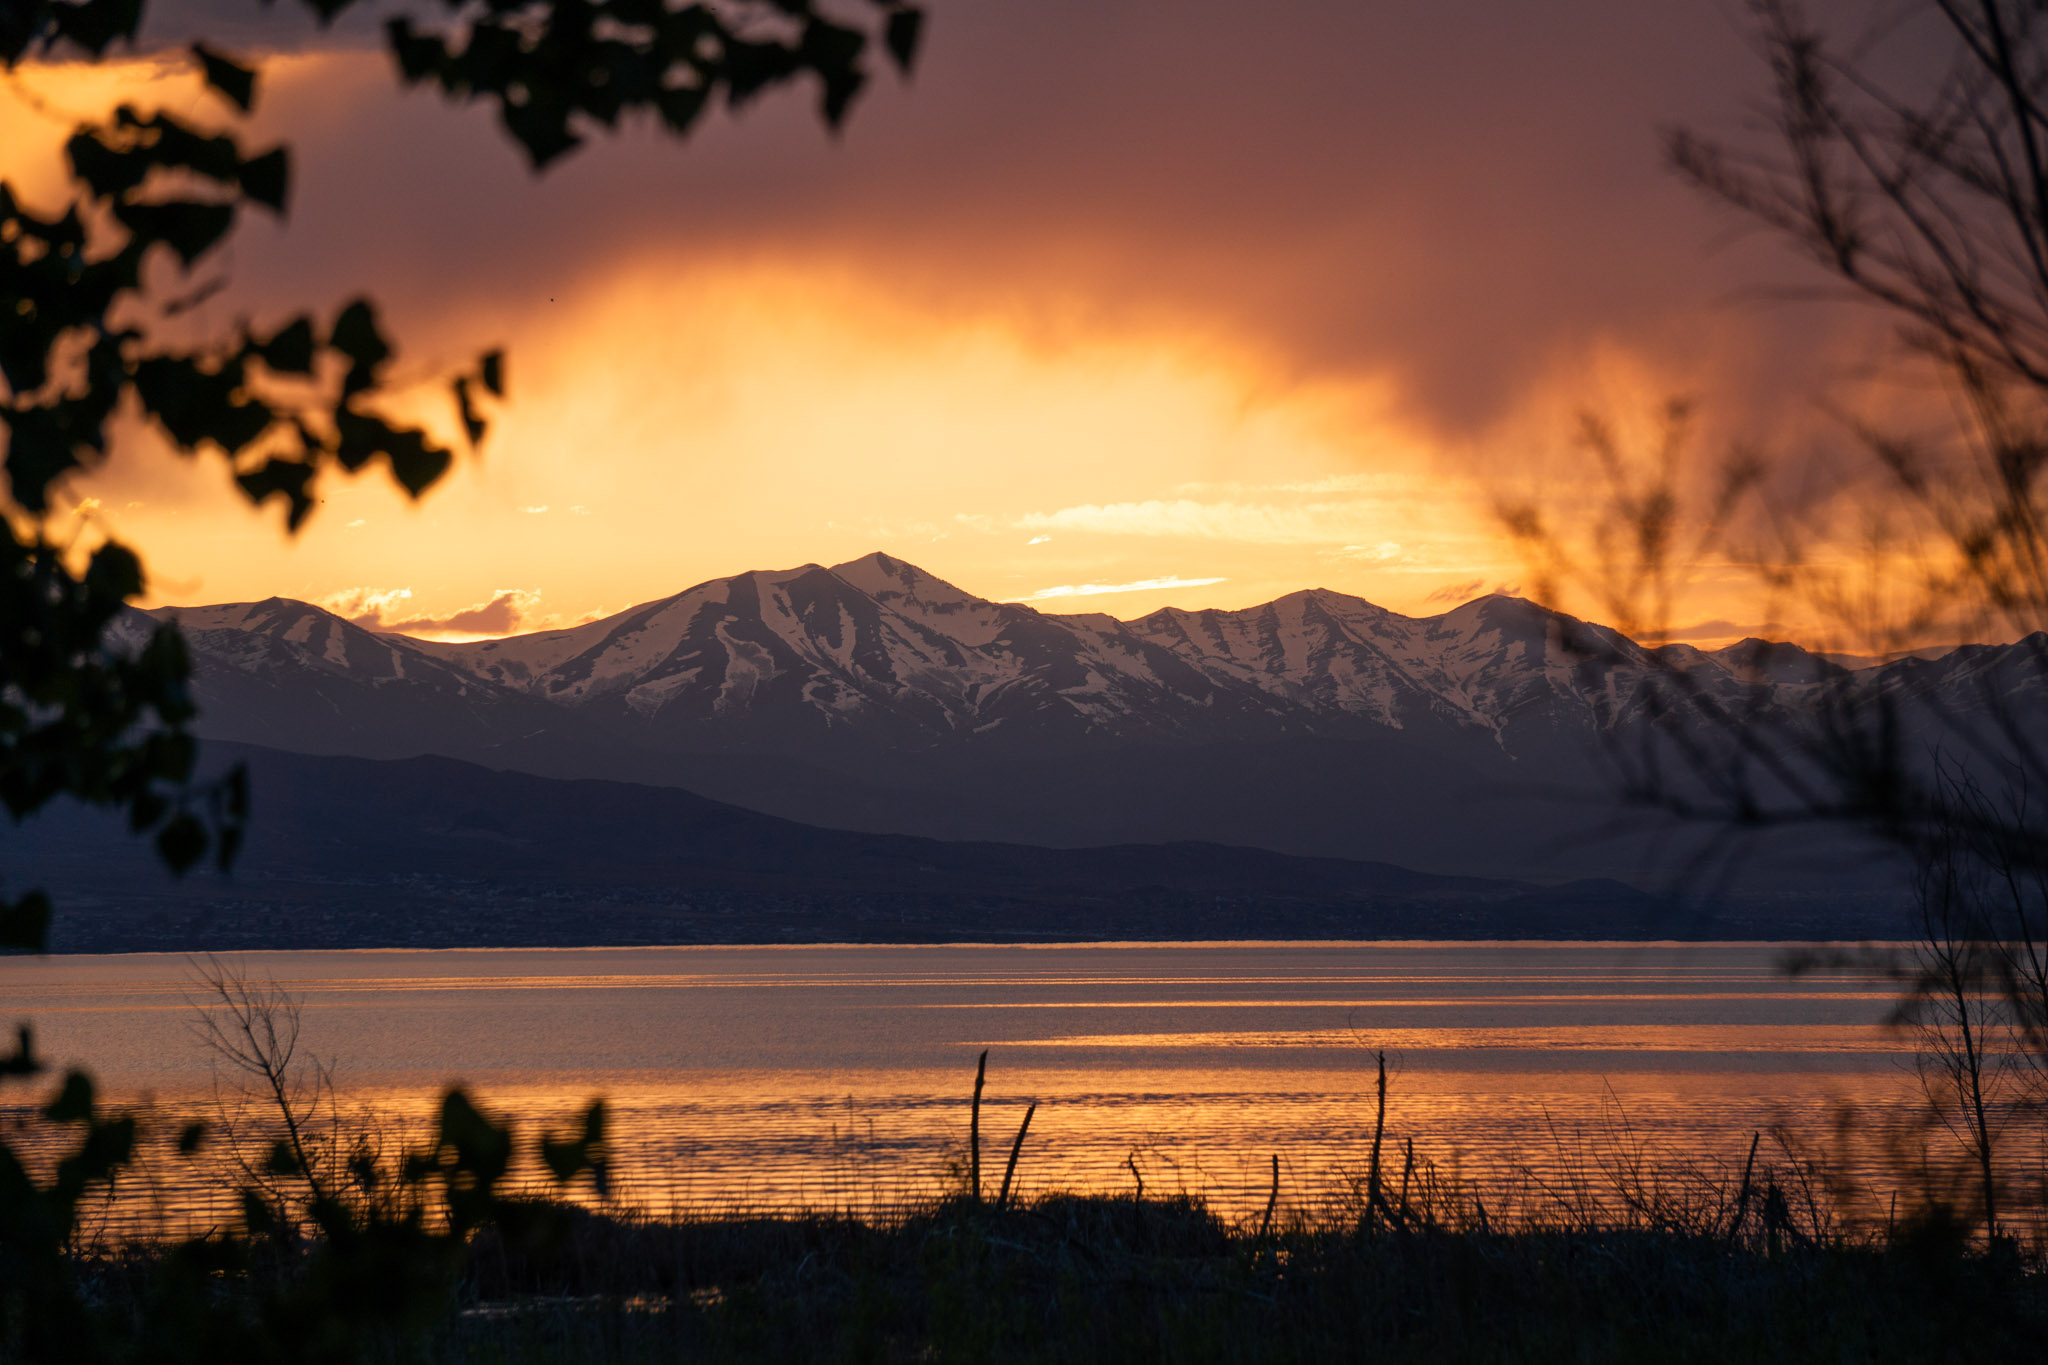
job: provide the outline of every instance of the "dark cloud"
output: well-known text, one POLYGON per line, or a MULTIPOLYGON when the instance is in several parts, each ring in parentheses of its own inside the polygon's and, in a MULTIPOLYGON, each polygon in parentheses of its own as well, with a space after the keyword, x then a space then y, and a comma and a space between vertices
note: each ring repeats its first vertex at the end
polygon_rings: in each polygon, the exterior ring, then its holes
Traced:
POLYGON ((1415 416, 1451 432, 1479 431, 1562 356, 1607 340, 1659 353, 1675 372, 1723 387, 1717 401, 1755 404, 1811 388, 1842 318, 1757 306, 1753 286, 1799 276, 1789 260, 1754 240, 1727 244, 1728 224, 1660 168, 1658 125, 1735 126, 1766 80, 1728 7, 1597 0, 1248 8, 1238 0, 1049 0, 1026 6, 940 2, 915 83, 878 78, 840 138, 819 129, 808 90, 710 119, 685 148, 644 128, 604 137, 536 181, 481 107, 451 108, 430 92, 399 93, 382 56, 332 81, 274 85, 267 117, 298 146, 301 189, 288 232, 246 241, 235 263, 249 298, 296 302, 312 291, 378 290, 414 336, 447 337, 445 322, 486 310, 527 310, 573 294, 625 258, 823 257, 937 308, 1007 307, 1116 326, 1181 323, 1223 330, 1305 370, 1391 373, 1415 416))

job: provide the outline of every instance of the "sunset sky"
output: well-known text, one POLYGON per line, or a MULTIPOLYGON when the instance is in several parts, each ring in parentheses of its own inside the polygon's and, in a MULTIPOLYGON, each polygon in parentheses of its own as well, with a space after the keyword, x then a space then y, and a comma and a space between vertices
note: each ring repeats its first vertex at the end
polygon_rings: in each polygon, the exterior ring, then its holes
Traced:
MULTIPOLYGON (((288 221, 249 223, 219 262, 233 284, 203 315, 222 326, 371 293, 383 307, 409 376, 432 381, 491 345, 506 347, 511 396, 485 449, 414 506, 379 476, 327 482, 324 505, 296 539, 234 499, 220 461, 173 465, 139 438, 73 491, 93 534, 114 533, 144 550, 160 604, 297 596, 403 628, 494 633, 572 623, 740 570, 835 562, 881 548, 984 596, 1132 617, 1165 605, 1238 607, 1319 585, 1421 615, 1530 576, 1493 512, 1497 497, 1535 493, 1568 521, 1595 493, 1572 443, 1576 413, 1592 408, 1640 431, 1667 397, 1696 399, 1703 467, 1737 440, 1761 444, 1816 525, 1859 485, 1823 407, 1886 342, 1873 315, 1789 300, 1783 287, 1813 282, 1790 256, 1703 202, 1661 167, 1658 128, 1676 122, 1738 136, 1754 124, 1767 81, 1733 3, 1593 0, 1251 5, 1192 0, 936 0, 914 80, 876 79, 838 138, 822 130, 808 89, 709 119, 687 143, 629 127, 535 178, 486 112, 399 89, 366 14, 324 36, 295 8, 265 18, 249 0, 160 5, 154 31, 169 41, 201 33, 264 64, 259 134, 293 145, 298 181, 288 221)), ((34 66, 0 88, 0 170, 48 194, 67 119, 121 99, 207 109, 183 64, 139 58, 100 69, 34 66)), ((1702 641, 1776 628, 1743 570, 1708 562, 1675 624, 1702 641)))

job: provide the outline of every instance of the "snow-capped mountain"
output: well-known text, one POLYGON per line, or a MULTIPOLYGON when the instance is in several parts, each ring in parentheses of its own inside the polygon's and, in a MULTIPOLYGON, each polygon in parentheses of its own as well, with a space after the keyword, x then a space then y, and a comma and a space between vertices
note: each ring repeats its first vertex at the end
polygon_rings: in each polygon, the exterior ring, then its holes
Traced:
MULTIPOLYGON (((553 776, 621 778, 679 786, 802 821, 873 831, 1060 844, 1201 839, 1487 875, 1547 875, 1530 860, 1562 847, 1586 814, 1557 800, 1560 789, 1600 794, 1598 735, 1633 723, 1649 667, 1677 665, 1706 697, 1789 700, 1844 670, 1796 648, 1750 641, 1715 652, 1666 645, 1660 660, 1616 633, 1508 596, 1486 596, 1434 617, 1409 618, 1330 590, 1303 591, 1242 611, 1163 610, 1128 623, 1102 615, 1060 616, 982 599, 880 552, 846 563, 720 578, 574 629, 453 645, 373 633, 307 604, 285 601, 165 610, 192 642, 204 734, 301 751, 389 758, 429 752, 553 776)), ((1856 674, 1900 694, 1965 705, 1972 689, 2040 688, 2043 669, 2012 666, 2010 646, 1856 674)), ((1578 862, 1568 873, 1626 874, 1612 863, 1578 862)))
POLYGON ((1539 717, 1546 727, 1595 726, 1627 701, 1604 676, 1595 681, 1588 673, 1589 644, 1644 666, 1647 662, 1631 642, 1519 599, 1493 594, 1432 618, 1410 619, 1348 595, 1313 589, 1246 610, 1190 612, 1168 608, 1134 622, 1129 629, 1172 650, 1213 678, 1246 685, 1319 716, 1346 716, 1402 730, 1431 722, 1482 731, 1510 750, 1515 728, 1539 717))
POLYGON ((1189 726, 1226 724, 1247 706, 1261 717, 1273 710, 1240 689, 1220 689, 1197 668, 1138 635, 979 599, 879 553, 829 569, 814 565, 716 580, 576 629, 470 644, 411 643, 421 652, 492 684, 620 723, 638 723, 667 736, 688 731, 704 744, 790 747, 820 740, 918 746, 977 736, 1077 736, 1106 730, 1151 736, 1189 733, 1189 726))
MULTIPOLYGON (((1547 728, 1591 725, 1626 701, 1607 677, 1589 686, 1583 651, 1572 640, 1595 629, 1518 599, 1489 596, 1432 619, 1409 619, 1346 595, 1317 590, 1236 612, 1164 610, 1128 624, 1103 615, 1059 616, 977 598, 907 563, 876 553, 848 563, 722 578, 576 629, 467 644, 395 643, 499 687, 671 736, 688 731, 706 744, 800 746, 828 737, 905 746, 1101 739, 1204 741, 1287 734, 1351 734, 1370 729, 1447 729, 1485 736, 1511 751, 1514 731, 1539 716, 1547 728)), ((1604 645, 1635 649, 1610 632, 1598 632, 1604 645)))
POLYGON ((404 683, 462 694, 471 688, 467 673, 422 655, 413 640, 370 632, 320 608, 289 599, 273 598, 265 602, 167 609, 154 614, 177 621, 190 646, 201 655, 249 676, 264 676, 313 671, 368 684, 404 683))
MULTIPOLYGON (((320 608, 294 600, 273 598, 263 602, 159 610, 153 616, 176 620, 194 655, 203 733, 218 738, 264 743, 295 750, 394 757, 426 752, 488 749, 505 734, 544 727, 553 711, 477 679, 465 669, 432 656, 404 637, 373 633, 320 608)), ((134 612, 123 634, 137 634, 150 623, 134 612)))

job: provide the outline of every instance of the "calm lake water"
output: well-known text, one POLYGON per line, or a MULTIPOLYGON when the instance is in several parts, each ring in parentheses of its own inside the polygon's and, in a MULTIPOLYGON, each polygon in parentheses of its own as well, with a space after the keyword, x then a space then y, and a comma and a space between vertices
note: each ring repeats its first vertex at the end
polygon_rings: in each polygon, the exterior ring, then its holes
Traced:
MULTIPOLYGON (((1880 1024, 1891 996, 1882 980, 1836 974, 1793 980, 1778 970, 1784 944, 1289 944, 728 948, 295 952, 239 955, 230 965, 303 1001, 303 1049, 331 1067, 343 1101, 418 1122, 442 1086, 460 1081, 496 1111, 545 1122, 600 1094, 614 1107, 614 1150, 624 1197, 645 1207, 856 1206, 935 1189, 964 1142, 976 1055, 989 1050, 983 1164, 997 1173, 1027 1101, 1040 1102, 1019 1169, 1023 1187, 1131 1188, 1133 1160, 1151 1190, 1196 1190, 1233 1208, 1262 1203, 1276 1153, 1287 1189, 1307 1199, 1363 1164, 1373 1121, 1374 1052, 1385 1050, 1392 1073, 1389 1135, 1474 1178, 1547 1171, 1641 1145, 1739 1165, 1753 1132, 1779 1124, 1822 1142, 1837 1104, 1860 1105, 1865 1126, 1907 1113, 1914 1091, 1905 1053, 1880 1024)), ((214 1062, 194 1027, 196 964, 177 955, 0 958, 0 1022, 30 1021, 49 1060, 87 1063, 113 1095, 203 1114, 214 1102, 214 1062)))

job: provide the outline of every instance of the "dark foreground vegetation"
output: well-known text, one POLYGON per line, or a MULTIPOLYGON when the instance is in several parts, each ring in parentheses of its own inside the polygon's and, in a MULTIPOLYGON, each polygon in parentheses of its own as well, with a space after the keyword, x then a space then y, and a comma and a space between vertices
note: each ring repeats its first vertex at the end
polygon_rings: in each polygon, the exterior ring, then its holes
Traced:
MULTIPOLYGON (((1879 1240, 1825 1240, 1760 1219, 1733 1235, 1631 1222, 1489 1229, 1483 1221, 1290 1220, 1268 1231, 1224 1221, 1191 1199, 1048 1196, 1006 1210, 961 1198, 869 1221, 829 1216, 655 1221, 535 1205, 473 1231, 445 1263, 364 1265, 356 1248, 317 1238, 291 1244, 212 1238, 205 1252, 130 1249, 78 1258, 73 1267, 96 1334, 121 1349, 67 1358, 506 1361, 657 1360, 1086 1360, 1558 1359, 1935 1361, 2029 1358, 2048 1329, 2048 1283, 2012 1254, 1969 1253, 1951 1225, 1922 1221, 1879 1240)), ((27 1346, 18 1317, 9 1330, 9 1351, 27 1346)))
POLYGON ((978 1073, 965 1136, 935 1193, 860 1212, 645 1213, 615 1198, 608 1179, 605 1106, 592 1103, 572 1131, 528 1141, 452 1090, 430 1131, 409 1135, 342 1117, 319 1073, 294 1056, 296 1021, 274 991, 221 977, 214 1043, 254 1082, 212 1122, 155 1134, 146 1115, 106 1113, 81 1075, 67 1076, 42 1108, 0 1113, 16 1140, 0 1146, 0 1360, 34 1362, 1048 1361, 1546 1360, 1971 1361, 2031 1358, 2048 1329, 2048 1290, 2037 1183, 2007 1181, 2001 1221, 1989 1220, 1967 1169, 1926 1164, 1882 1206, 1841 1167, 1760 1135, 1732 1166, 1643 1161, 1641 1149, 1583 1151, 1565 1171, 1473 1184, 1389 1131, 1384 1057, 1377 1104, 1362 1103, 1359 1165, 1313 1191, 1284 1190, 1277 1156, 1266 1202, 1232 1213, 1182 1193, 1147 1195, 1135 1161, 1129 1193, 1021 1193, 1032 1114, 984 1156, 978 1073), (199 1163, 234 1194, 234 1213, 208 1225, 107 1217, 141 1207, 167 1163, 199 1163))
MULTIPOLYGON (((1968 1254, 1941 1228, 1921 1227, 1882 1243, 1816 1243, 1789 1232, 1730 1237, 1637 1227, 1516 1229, 1423 1225, 1404 1232, 1332 1221, 1257 1234, 1185 1200, 1052 1196, 1004 1211, 959 1200, 872 1222, 824 1216, 661 1222, 578 1214, 542 1248, 493 1228, 477 1233, 417 1323, 368 1326, 338 1358, 445 1361, 862 1360, 1651 1360, 1918 1361, 2030 1359, 2048 1328, 2048 1286, 2012 1258, 1968 1254)), ((127 1255, 79 1267, 103 1315, 141 1322, 166 1266, 161 1258, 127 1255)), ((250 1315, 320 1273, 321 1249, 266 1261, 256 1280, 212 1291, 250 1315)), ((226 1358, 213 1334, 181 1353, 161 1328, 139 1359, 226 1358)), ((284 1358, 317 1358, 316 1336, 255 1336, 284 1358)))
MULTIPOLYGON (((969 1176, 950 1197, 865 1217, 647 1220, 607 1202, 603 1107, 531 1147, 454 1091, 430 1134, 383 1145, 370 1132, 311 1128, 262 1017, 243 1033, 278 1104, 274 1123, 154 1133, 149 1116, 106 1112, 84 1074, 41 1082, 26 1032, 0 1075, 41 1087, 0 1136, 0 1362, 691 1359, 1456 1359, 2033 1360, 2044 1338, 2040 1114, 2048 1110, 2048 836, 2037 795, 2048 771, 2035 692, 1990 683, 1929 761, 1889 695, 1842 681, 1787 717, 1693 692, 1683 669, 1652 670, 1632 696, 1669 742, 1613 747, 1621 796, 1673 819, 1732 830, 1862 828, 1910 859, 1920 914, 1896 1022, 1920 1034, 1929 1102, 1968 1175, 1881 1210, 1816 1165, 1742 1162, 1739 1177, 1599 1170, 1511 1207, 1383 1153, 1377 1125, 1363 1179, 1312 1206, 1274 1201, 1241 1222, 1174 1199, 986 1195, 971 1141, 969 1176), (217 1166, 239 1191, 235 1217, 173 1235, 94 1238, 84 1213, 147 1177, 137 1143, 217 1166)), ((180 455, 223 455, 252 503, 283 502, 292 528, 312 511, 323 471, 381 465, 414 496, 438 480, 454 452, 384 415, 394 349, 368 300, 197 339, 183 315, 204 293, 239 213, 285 208, 287 154, 244 147, 257 73, 200 44, 190 50, 225 123, 125 110, 72 136, 62 197, 37 212, 1 186, 0 320, 8 478, 0 504, 0 803, 17 823, 65 797, 121 816, 175 870, 234 862, 251 812, 246 771, 208 779, 197 765, 189 653, 171 626, 117 649, 110 629, 145 586, 141 561, 119 544, 80 545, 66 517, 68 476, 105 458, 117 414, 150 414, 180 455)), ((1899 520, 1936 547, 1928 565, 1881 556, 1869 591, 1804 574, 1802 547, 1724 550, 1717 510, 1697 553, 1756 564, 1773 597, 1801 590, 1885 655, 1929 634, 2027 640, 2037 681, 2047 618, 2048 301, 2048 24, 2032 0, 1923 6, 1956 73, 1921 100, 1894 95, 1786 2, 1757 0, 1755 33, 1778 87, 1777 155, 1674 134, 1671 161, 1698 188, 1803 250, 1835 283, 1891 312, 1912 362, 1895 373, 1955 397, 1954 422, 1845 423, 1891 481, 1899 520)), ((871 45, 908 68, 922 11, 888 0, 852 29, 798 0, 685 8, 475 0, 388 30, 401 78, 492 106, 537 168, 634 108, 682 133, 706 110, 814 76, 835 126, 862 84, 871 45)), ((1660 447, 1640 484, 1595 423, 1589 449, 1614 486, 1614 518, 1590 525, 1593 557, 1574 573, 1571 537, 1527 509, 1503 509, 1543 576, 1619 586, 1605 618, 1647 638, 1684 581, 1673 462, 1660 447)), ((140 0, 10 3, 0 65, 52 50, 96 60, 142 21, 140 0)), ((8 885, 0 897, 0 945, 47 949, 54 904, 44 887, 8 885)), ((504 378, 496 353, 448 380, 471 445, 504 378)), ((1714 507, 1773 496, 1747 457, 1732 460, 1714 507)))

